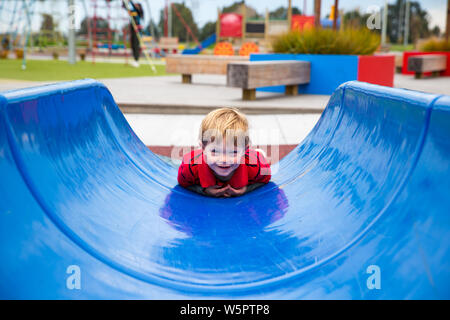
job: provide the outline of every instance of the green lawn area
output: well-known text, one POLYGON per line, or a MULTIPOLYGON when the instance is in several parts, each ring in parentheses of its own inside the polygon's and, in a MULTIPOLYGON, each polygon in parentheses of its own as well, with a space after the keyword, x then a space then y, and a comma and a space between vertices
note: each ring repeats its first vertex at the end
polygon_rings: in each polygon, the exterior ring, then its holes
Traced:
POLYGON ((138 68, 120 63, 106 63, 78 62, 74 65, 70 65, 67 61, 51 60, 27 60, 27 66, 26 70, 22 70, 22 60, 17 60, 10 59, 6 60, 0 60, 0 79, 13 79, 18 80, 43 81, 76 80, 76 79, 91 78, 97 79, 102 78, 114 78, 167 75, 166 74, 164 65, 155 65, 157 73, 154 73, 149 65, 143 64, 138 68))
POLYGON ((400 44, 391 44, 390 47, 390 51, 402 51, 400 52, 406 51, 410 51, 414 50, 414 46, 415 45, 411 44, 405 46, 400 44))

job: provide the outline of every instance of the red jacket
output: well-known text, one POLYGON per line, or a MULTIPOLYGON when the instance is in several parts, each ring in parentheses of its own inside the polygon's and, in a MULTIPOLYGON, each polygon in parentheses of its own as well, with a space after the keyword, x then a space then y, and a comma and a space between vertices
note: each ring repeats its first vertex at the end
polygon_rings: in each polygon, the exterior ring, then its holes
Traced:
POLYGON ((206 162, 203 153, 202 149, 197 149, 185 154, 178 171, 178 182, 181 186, 186 187, 192 185, 200 185, 204 188, 216 185, 223 186, 229 184, 234 188, 239 189, 250 184, 259 183, 269 183, 271 176, 271 172, 270 165, 265 158, 260 152, 247 148, 244 156, 245 158, 245 163, 241 163, 234 172, 230 180, 223 182, 217 178, 206 162))

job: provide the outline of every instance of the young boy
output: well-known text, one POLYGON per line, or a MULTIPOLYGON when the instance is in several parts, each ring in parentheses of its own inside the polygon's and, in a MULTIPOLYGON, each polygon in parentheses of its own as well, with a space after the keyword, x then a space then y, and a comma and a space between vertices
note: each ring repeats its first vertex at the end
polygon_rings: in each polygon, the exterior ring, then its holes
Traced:
POLYGON ((181 186, 202 194, 215 197, 227 197, 238 196, 255 189, 269 182, 271 175, 270 165, 262 154, 258 151, 249 148, 250 140, 248 134, 248 122, 246 116, 235 108, 222 108, 211 111, 202 121, 199 136, 199 142, 201 149, 194 150, 184 155, 178 171, 178 182, 181 186))

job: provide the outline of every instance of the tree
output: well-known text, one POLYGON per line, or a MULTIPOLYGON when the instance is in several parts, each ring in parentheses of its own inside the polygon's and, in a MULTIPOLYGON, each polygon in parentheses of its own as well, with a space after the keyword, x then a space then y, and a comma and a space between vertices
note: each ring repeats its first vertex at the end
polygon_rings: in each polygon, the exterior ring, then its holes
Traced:
POLYGON ((426 10, 423 10, 418 2, 415 1, 410 4, 411 11, 410 16, 411 16, 410 23, 409 42, 415 43, 418 39, 422 38, 429 37, 431 33, 429 29, 429 16, 426 10))
POLYGON ((42 21, 40 29, 42 31, 54 31, 55 25, 53 20, 53 16, 49 14, 43 13, 42 14, 42 21))
MULTIPOLYGON (((274 10, 269 12, 269 19, 286 20, 287 18, 287 8, 282 6, 281 6, 274 10)), ((301 14, 301 10, 297 7, 293 7, 292 10, 292 14, 301 14)))
MULTIPOLYGON (((404 35, 405 14, 406 0, 397 0, 396 3, 388 6, 388 23, 387 34, 391 43, 402 43, 404 35)), ((419 39, 428 37, 430 34, 429 27, 428 14, 420 5, 417 1, 410 1, 410 24, 409 41, 407 42, 413 43, 419 39)))
POLYGON ((441 35, 441 31, 439 27, 440 26, 436 26, 430 31, 433 36, 439 37, 441 35))
MULTIPOLYGON (((199 32, 198 27, 193 18, 192 11, 183 3, 173 3, 173 5, 196 37, 198 37, 199 32)), ((186 42, 188 38, 191 38, 186 28, 179 18, 174 9, 172 9, 172 36, 178 37, 180 42, 186 42)), ((160 30, 164 30, 164 8, 160 12, 160 20, 158 26, 160 30)))
POLYGON ((359 8, 355 10, 349 11, 344 13, 343 18, 344 24, 345 22, 345 27, 354 28, 358 28, 365 27, 366 25, 367 20, 370 16, 370 13, 362 14, 360 13, 359 8))
MULTIPOLYGON (((96 23, 95 27, 96 35, 97 37, 101 36, 105 36, 108 34, 107 29, 109 29, 109 24, 107 20, 103 18, 99 17, 96 18, 96 23)), ((82 21, 79 30, 77 33, 79 35, 88 35, 88 23, 90 24, 91 32, 92 34, 94 31, 94 19, 85 17, 82 21)), ((114 30, 111 30, 112 34, 112 38, 114 35, 114 30)))
MULTIPOLYGON (((225 7, 222 9, 222 13, 235 13, 242 14, 242 5, 245 1, 237 1, 232 4, 232 5, 225 7)), ((263 19, 264 17, 257 12, 254 8, 246 5, 246 18, 249 19, 263 19)))
MULTIPOLYGON (((410 22, 409 43, 413 43, 419 39, 427 37, 431 35, 440 33, 440 30, 435 29, 433 32, 429 30, 428 13, 423 9, 417 1, 410 1, 410 22)), ((406 0, 398 0, 395 4, 388 5, 388 14, 387 35, 391 43, 402 43, 404 35, 405 14, 406 0)), ((344 13, 344 18, 345 26, 356 28, 365 27, 367 20, 370 15, 369 13, 361 14, 359 10, 355 10, 344 13)), ((380 32, 380 30, 374 29, 375 32, 380 32)))
POLYGON ((145 33, 152 35, 152 31, 153 32, 153 36, 155 39, 155 40, 160 38, 161 37, 163 32, 159 28, 153 21, 152 19, 145 29, 145 33))
POLYGON ((210 35, 215 33, 216 31, 216 22, 207 22, 201 29, 200 31, 199 40, 202 41, 209 37, 210 35))

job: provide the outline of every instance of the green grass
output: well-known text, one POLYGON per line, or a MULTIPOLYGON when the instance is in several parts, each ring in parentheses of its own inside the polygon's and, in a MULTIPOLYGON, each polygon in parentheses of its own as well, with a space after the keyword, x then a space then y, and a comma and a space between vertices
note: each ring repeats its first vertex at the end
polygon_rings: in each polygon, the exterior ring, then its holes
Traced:
POLYGON ((395 44, 391 44, 389 50, 392 51, 398 51, 402 52, 405 51, 410 51, 414 50, 414 46, 415 45, 411 44, 404 46, 406 45, 395 44))
POLYGON ((96 79, 107 78, 117 78, 166 75, 165 69, 165 65, 155 65, 157 73, 153 73, 149 65, 141 65, 138 69, 121 63, 104 63, 78 62, 74 65, 70 65, 67 61, 47 60, 49 61, 33 60, 28 60, 26 70, 22 70, 22 60, 16 60, 10 59, 8 60, 0 60, 0 79, 9 79, 35 81, 48 81, 71 80, 86 78, 92 78, 96 79))

